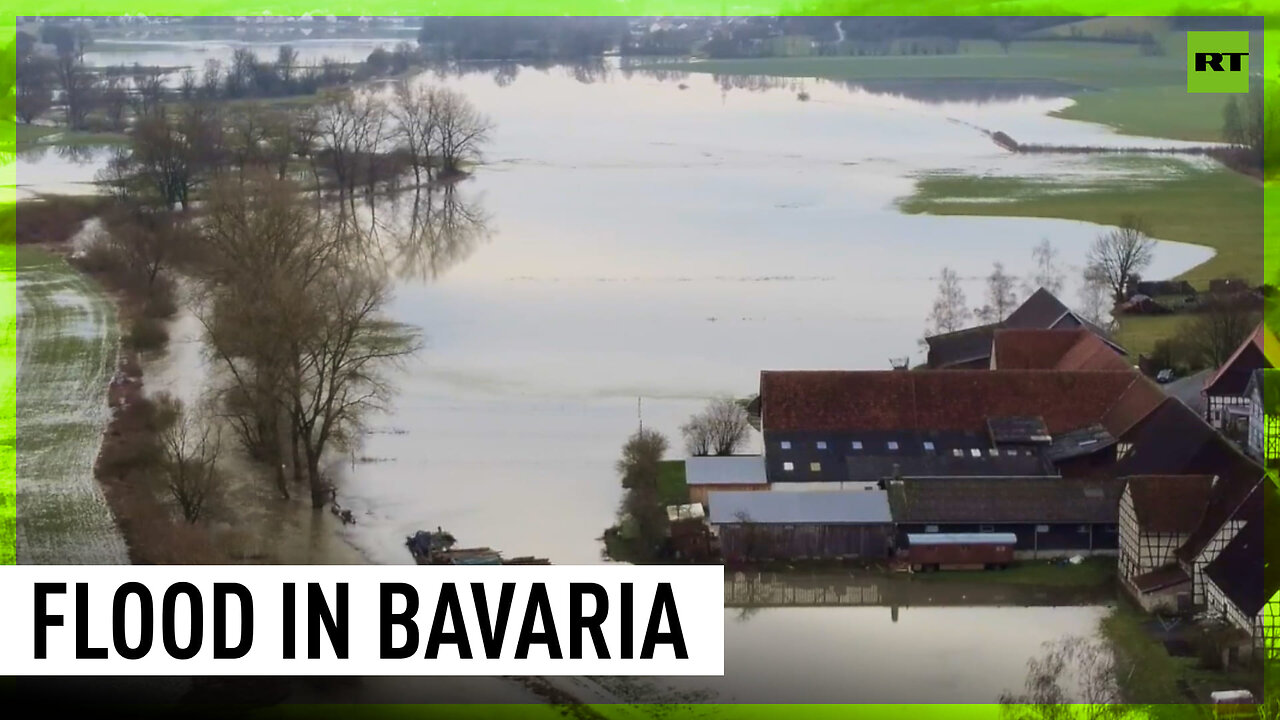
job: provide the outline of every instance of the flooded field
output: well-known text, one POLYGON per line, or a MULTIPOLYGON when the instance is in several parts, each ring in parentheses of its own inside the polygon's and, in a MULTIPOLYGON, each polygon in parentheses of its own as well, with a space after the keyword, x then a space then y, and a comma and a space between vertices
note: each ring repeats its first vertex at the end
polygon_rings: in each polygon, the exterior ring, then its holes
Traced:
MULTIPOLYGON (((1142 164, 1122 168, 1085 157, 1012 156, 996 147, 980 130, 1003 131, 1024 142, 1135 145, 1098 126, 1050 118, 1068 99, 985 90, 973 100, 950 85, 940 97, 923 88, 852 87, 811 81, 759 82, 593 68, 500 68, 419 78, 458 88, 497 124, 482 167, 448 193, 401 198, 377 209, 384 239, 399 246, 394 318, 423 330, 427 347, 398 380, 394 413, 374 418, 362 448, 333 462, 340 501, 357 519, 341 536, 362 557, 377 563, 412 563, 403 539, 420 528, 446 527, 464 543, 571 564, 601 563, 599 536, 613 521, 621 491, 613 466, 621 443, 641 422, 666 434, 680 457, 678 426, 712 394, 753 394, 761 369, 888 369, 892 357, 917 359, 938 270, 949 265, 965 279, 970 305, 982 304, 982 279, 998 259, 1010 273, 1027 274, 1033 246, 1046 237, 1059 249, 1067 278, 1075 278, 1099 225, 1039 219, 937 217, 901 214, 895 205, 924 173, 955 172, 1052 179, 1122 171, 1142 180, 1142 164)), ((719 680, 663 680, 661 685, 739 701, 988 702, 1021 683, 1026 661, 1047 640, 1094 632, 1105 598, 1057 608, 1009 599, 1004 607, 774 607, 726 610, 727 676, 719 680)), ((190 325, 154 372, 163 384, 178 389, 203 366, 190 325)), ((1204 248, 1161 242, 1147 277, 1170 277, 1207 259, 1204 248)), ((19 182, 40 172, 62 181, 49 154, 19 166, 19 182)), ((133 53, 138 62, 198 64, 204 56, 190 54, 133 53)))
POLYGON ((116 367, 117 331, 114 306, 91 281, 72 270, 60 257, 24 248, 17 253, 18 343, 17 371, 21 380, 17 393, 18 447, 16 473, 20 479, 17 495, 17 560, 24 564, 127 564, 127 550, 92 470, 108 415, 106 388, 116 367))

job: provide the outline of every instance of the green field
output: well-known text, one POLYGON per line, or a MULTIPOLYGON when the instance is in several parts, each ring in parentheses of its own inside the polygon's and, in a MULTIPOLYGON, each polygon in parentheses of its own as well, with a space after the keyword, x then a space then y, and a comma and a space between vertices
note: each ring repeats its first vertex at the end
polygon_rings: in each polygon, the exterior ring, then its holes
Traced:
MULTIPOLYGON (((1060 218, 1113 226, 1124 213, 1136 213, 1147 220, 1152 235, 1160 239, 1202 245, 1216 250, 1214 257, 1179 276, 1204 287, 1210 279, 1236 275, 1258 284, 1263 278, 1263 196, 1260 182, 1224 168, 1193 167, 1171 158, 1131 158, 1123 162, 1168 164, 1168 168, 1151 167, 1144 182, 1129 177, 1104 175, 1088 181, 936 174, 919 177, 915 193, 899 203, 904 212, 952 215, 1060 218)), ((1098 162, 1119 161, 1099 158, 1098 162)))
POLYGON ((37 249, 21 246, 17 252, 17 374, 23 379, 17 397, 18 435, 21 439, 15 474, 23 480, 17 489, 17 504, 22 507, 17 520, 17 555, 21 563, 128 563, 126 549, 92 470, 108 415, 105 395, 116 364, 117 331, 114 305, 91 280, 74 271, 62 258, 37 249))
POLYGON ((1220 140, 1224 97, 1186 93, 1185 44, 1178 33, 1163 33, 1166 56, 1142 56, 1138 45, 1079 41, 1023 41, 1013 43, 1007 55, 993 42, 963 42, 961 54, 932 56, 843 56, 710 60, 688 63, 660 65, 665 70, 732 75, 750 75, 827 79, 843 81, 930 79, 1012 80, 1050 80, 1077 86, 1076 104, 1059 113, 1061 117, 1105 124, 1125 134, 1207 141, 1220 140))

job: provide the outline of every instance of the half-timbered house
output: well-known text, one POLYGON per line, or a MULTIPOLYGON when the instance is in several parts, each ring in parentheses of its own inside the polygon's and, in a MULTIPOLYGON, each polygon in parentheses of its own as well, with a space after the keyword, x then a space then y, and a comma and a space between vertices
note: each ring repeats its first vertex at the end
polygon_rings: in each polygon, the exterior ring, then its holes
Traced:
POLYGON ((1199 523, 1214 483, 1214 477, 1206 475, 1172 475, 1168 476, 1139 476, 1127 478, 1119 506, 1120 549, 1118 567, 1121 580, 1140 605, 1149 611, 1157 609, 1189 609, 1191 598, 1191 578, 1178 564, 1176 552, 1188 539, 1199 523))

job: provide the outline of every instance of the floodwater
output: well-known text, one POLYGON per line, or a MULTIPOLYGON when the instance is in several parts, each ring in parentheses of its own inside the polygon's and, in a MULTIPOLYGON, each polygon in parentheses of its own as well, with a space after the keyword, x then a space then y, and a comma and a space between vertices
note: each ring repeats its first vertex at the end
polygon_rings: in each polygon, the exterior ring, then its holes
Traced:
MULTIPOLYGON (((399 249, 393 317, 423 330, 427 347, 400 377, 392 414, 372 419, 364 445, 341 463, 339 501, 357 517, 344 536, 362 557, 378 563, 411 563, 402 541, 417 529, 445 526, 463 542, 575 565, 601 562, 599 536, 613 521, 621 490, 613 467, 621 443, 639 424, 665 432, 679 458, 679 425, 711 395, 753 393, 762 369, 887 369, 895 357, 919 358, 919 342, 941 267, 950 266, 964 278, 971 305, 981 304, 982 282, 995 260, 1019 276, 1030 271, 1032 246, 1047 237, 1058 248, 1066 275, 1075 278, 1098 225, 1041 219, 907 216, 895 209, 920 174, 945 171, 1040 178, 1095 177, 1104 169, 1087 157, 1010 156, 980 132, 1001 130, 1023 142, 1128 146, 1140 143, 1094 125, 1049 118, 1069 100, 1031 95, 980 102, 959 100, 954 85, 942 97, 808 81, 771 82, 620 71, 611 66, 537 69, 502 66, 493 72, 421 77, 459 89, 497 124, 483 164, 468 181, 417 201, 424 228, 415 223, 412 196, 377 211, 399 249)), ((1093 632, 1107 605, 1101 598, 1071 607, 1029 606, 1013 597, 1002 607, 776 607, 726 611, 726 678, 662 681, 671 687, 707 691, 720 700, 871 702, 988 702, 1021 684, 1026 662, 1046 640, 1093 632)), ((1161 242, 1148 277, 1172 276, 1208 258, 1205 248, 1161 242)), ((149 64, 174 64, 146 54, 129 56, 149 64)))

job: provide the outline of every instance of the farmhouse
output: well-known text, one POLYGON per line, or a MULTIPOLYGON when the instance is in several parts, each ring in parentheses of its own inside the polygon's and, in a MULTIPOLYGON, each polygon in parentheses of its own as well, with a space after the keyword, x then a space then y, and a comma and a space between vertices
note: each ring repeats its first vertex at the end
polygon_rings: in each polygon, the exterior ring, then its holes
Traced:
POLYGON ((1203 390, 1206 409, 1206 418, 1215 428, 1226 429, 1234 419, 1247 417, 1249 399, 1247 395, 1247 390, 1252 373, 1259 369, 1268 369, 1273 367, 1265 352, 1270 349, 1273 355, 1278 346, 1275 338, 1262 322, 1255 329, 1226 361, 1207 380, 1203 390))
POLYGON ((1190 602, 1191 579, 1177 562, 1176 552, 1195 530, 1208 503, 1215 477, 1207 475, 1155 475, 1127 477, 1119 508, 1120 538, 1119 575, 1125 586, 1143 608, 1149 611, 1186 609, 1190 602))
POLYGON ((1124 349, 1113 341, 1105 331, 1073 312, 1045 288, 1040 288, 1002 322, 977 326, 924 338, 928 348, 927 367, 933 369, 981 369, 990 367, 993 353, 992 345, 997 331, 1004 329, 1042 330, 1055 330, 1084 329, 1101 339, 1118 353, 1125 354, 1124 349))
POLYGON ((889 554, 893 537, 893 522, 885 492, 875 490, 814 493, 794 492, 711 492, 710 497, 710 521, 718 534, 722 554, 727 561, 783 559, 882 559, 889 554))
POLYGON ((1115 555, 1118 549, 1117 512, 1123 484, 1117 481, 1095 481, 1061 478, 1010 479, 1006 478, 962 479, 935 479, 899 479, 888 483, 887 494, 900 541, 910 534, 1005 533, 1015 536, 1015 556, 1021 558, 1047 558, 1081 554, 1115 555))

